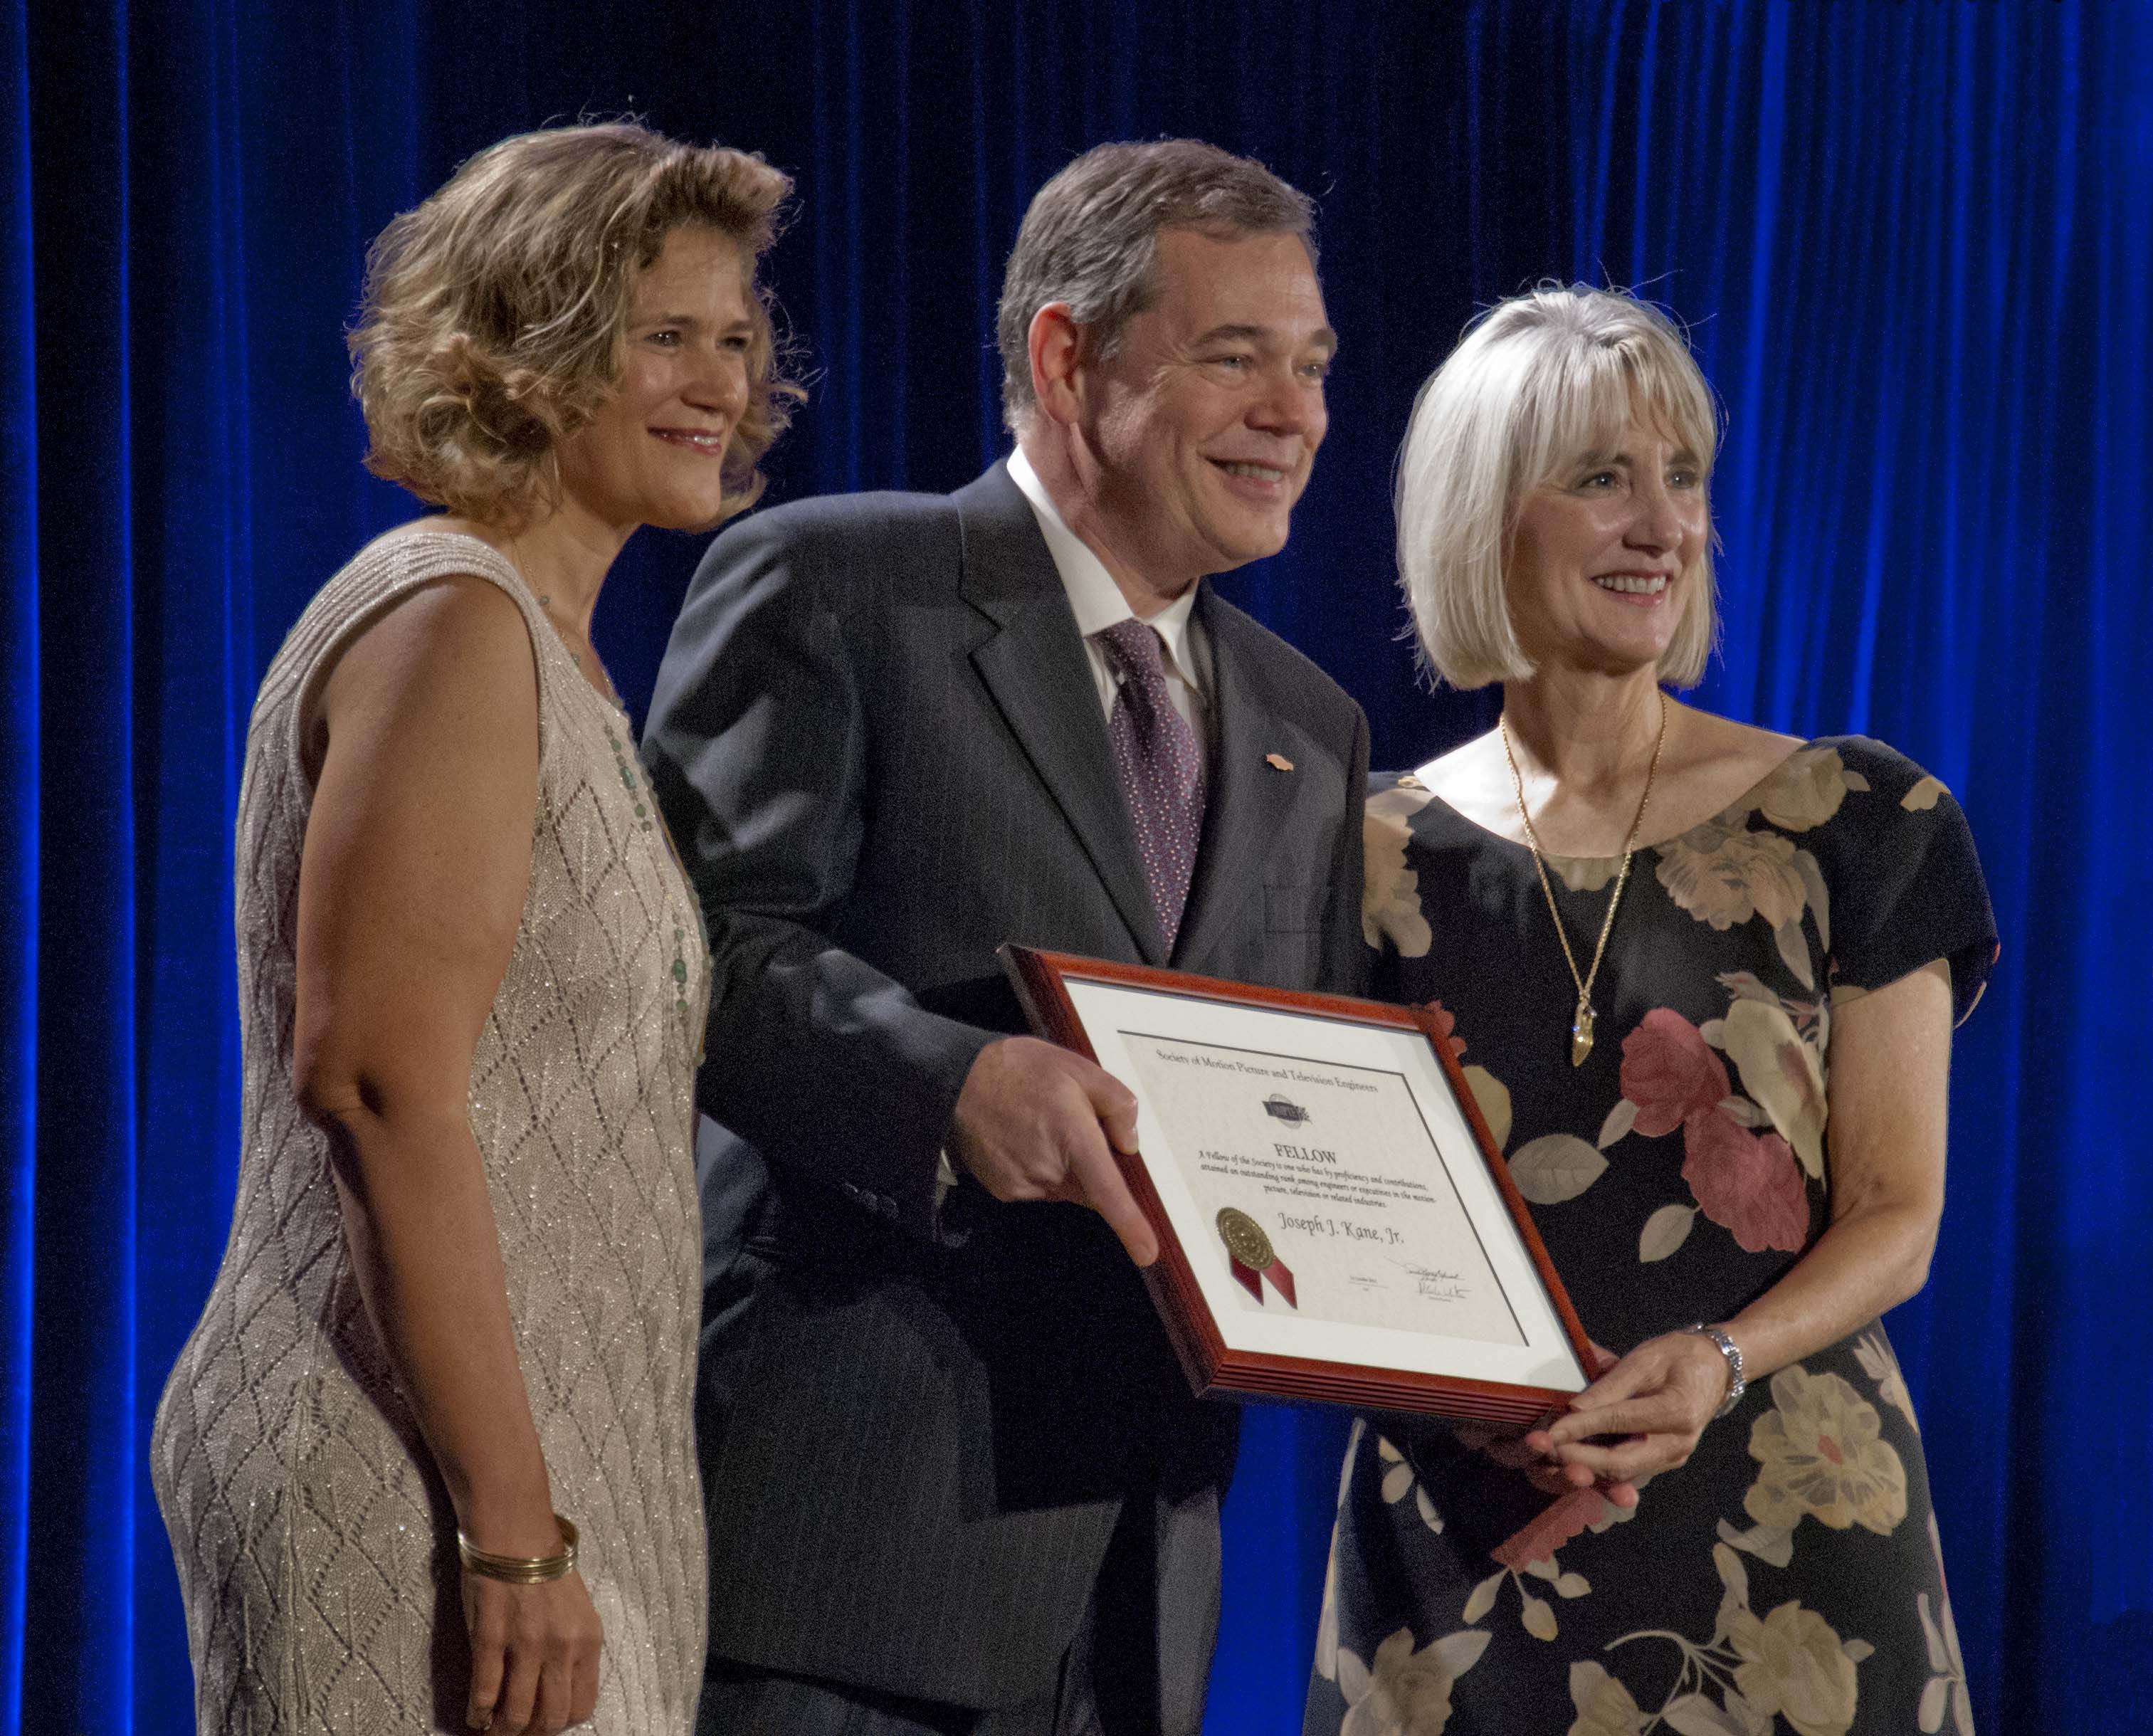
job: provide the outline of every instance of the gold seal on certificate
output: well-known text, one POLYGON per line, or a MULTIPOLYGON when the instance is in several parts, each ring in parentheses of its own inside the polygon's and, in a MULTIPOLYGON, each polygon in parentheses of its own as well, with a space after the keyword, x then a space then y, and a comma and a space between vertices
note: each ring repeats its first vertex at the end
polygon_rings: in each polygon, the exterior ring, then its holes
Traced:
POLYGON ((1298 1398, 1529 1423, 1587 1385, 1587 1342, 1434 1016, 1425 1011, 1250 986, 1010 946, 1003 956, 1036 1030, 1103 1067, 1137 1096, 1137 1153, 1116 1153, 1132 1193, 1159 1238, 1161 1257, 1145 1274, 1168 1332, 1198 1392, 1298 1398))
POLYGON ((1230 1206, 1220 1209, 1214 1222, 1225 1248, 1233 1275, 1255 1298, 1260 1307, 1264 1302, 1262 1284, 1267 1278, 1288 1307, 1296 1306, 1293 1274, 1277 1257, 1270 1240, 1260 1225, 1245 1212, 1230 1206))
POLYGON ((1247 1214, 1229 1206, 1220 1210, 1216 1219, 1217 1227, 1229 1254, 1241 1263, 1260 1271, 1273 1264, 1275 1251, 1260 1225, 1247 1214))

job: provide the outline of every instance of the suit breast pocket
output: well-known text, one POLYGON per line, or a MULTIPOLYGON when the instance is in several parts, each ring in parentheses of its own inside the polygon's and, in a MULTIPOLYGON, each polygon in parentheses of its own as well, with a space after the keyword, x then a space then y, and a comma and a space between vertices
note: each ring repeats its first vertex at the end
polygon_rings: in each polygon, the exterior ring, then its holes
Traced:
POLYGON ((1264 888, 1266 929, 1272 934, 1306 934, 1321 930, 1327 889, 1317 884, 1267 884, 1264 888))

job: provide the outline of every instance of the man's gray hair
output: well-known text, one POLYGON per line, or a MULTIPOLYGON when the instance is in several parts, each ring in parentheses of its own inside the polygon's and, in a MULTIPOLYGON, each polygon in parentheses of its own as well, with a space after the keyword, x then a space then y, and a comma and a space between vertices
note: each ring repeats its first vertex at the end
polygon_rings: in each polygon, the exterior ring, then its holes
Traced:
POLYGON ((1288 232, 1300 238, 1316 262, 1313 201, 1260 164, 1194 140, 1171 139, 1148 142, 1101 144, 1076 159, 1046 183, 1032 200, 1006 266, 997 321, 998 344, 1004 364, 1005 421, 1015 431, 1036 406, 1029 354, 1029 328, 1041 308, 1063 302, 1104 359, 1115 354, 1128 320, 1148 305, 1156 292, 1153 268, 1158 233, 1182 227, 1216 237, 1288 232))

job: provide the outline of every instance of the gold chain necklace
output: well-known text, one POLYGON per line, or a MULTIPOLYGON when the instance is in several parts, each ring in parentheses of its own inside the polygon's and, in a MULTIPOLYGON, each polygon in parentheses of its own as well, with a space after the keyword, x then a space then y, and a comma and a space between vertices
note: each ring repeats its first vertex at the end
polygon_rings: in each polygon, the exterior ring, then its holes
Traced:
POLYGON ((1571 1032, 1570 1059, 1574 1068, 1582 1065, 1594 1047, 1596 1014, 1590 998, 1631 869, 1633 853, 1646 815, 1664 743, 1667 719, 1667 696, 1661 691, 1658 731, 1643 792, 1624 844, 1621 863, 1589 969, 1580 976, 1548 874, 1542 848, 1525 803, 1521 777, 1507 730, 1506 717, 1499 717, 1499 729, 1513 782, 1514 792, 1539 878, 1577 995, 1571 1032))

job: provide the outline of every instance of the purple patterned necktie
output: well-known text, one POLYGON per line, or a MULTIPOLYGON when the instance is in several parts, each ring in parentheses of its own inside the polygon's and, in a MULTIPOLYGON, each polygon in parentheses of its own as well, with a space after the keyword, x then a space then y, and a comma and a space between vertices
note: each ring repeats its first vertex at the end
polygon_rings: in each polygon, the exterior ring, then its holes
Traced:
POLYGON ((1132 617, 1095 635, 1121 680, 1109 721, 1110 741, 1132 820, 1148 888, 1169 953, 1174 944, 1190 886, 1204 814, 1204 758, 1194 731, 1172 703, 1163 666, 1162 642, 1156 630, 1132 617))

